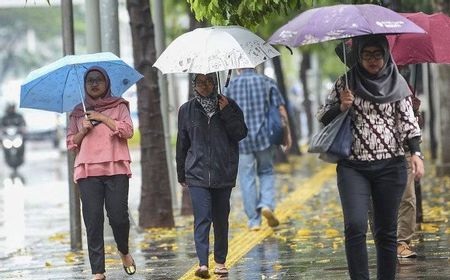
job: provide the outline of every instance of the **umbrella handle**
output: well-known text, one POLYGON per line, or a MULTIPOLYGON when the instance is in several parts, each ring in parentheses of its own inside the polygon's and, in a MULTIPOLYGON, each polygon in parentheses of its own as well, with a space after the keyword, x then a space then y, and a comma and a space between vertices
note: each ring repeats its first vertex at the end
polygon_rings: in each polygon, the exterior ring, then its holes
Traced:
POLYGON ((416 93, 417 83, 417 78, 418 68, 419 64, 415 64, 415 68, 414 71, 415 69, 414 78, 414 83, 413 94, 415 97, 416 93))
POLYGON ((225 87, 228 87, 230 80, 232 72, 231 68, 229 71, 228 69, 227 79, 226 80, 225 87))
POLYGON ((216 75, 218 83, 218 94, 221 95, 222 95, 222 92, 221 85, 219 72, 217 70, 216 75))
MULTIPOLYGON (((79 81, 77 84, 78 85, 78 89, 80 94, 81 101, 83 108, 84 112, 86 113, 86 107, 84 101, 84 100, 81 89, 81 87, 79 81)), ((78 72, 78 69, 79 68, 75 67, 75 72, 77 77, 78 82, 80 79, 79 78, 78 72)), ((87 115, 85 114, 85 118, 88 119, 87 115)))
POLYGON ((342 40, 343 48, 343 56, 345 72, 344 71, 345 79, 345 87, 347 91, 348 89, 348 82, 347 69, 345 68, 347 65, 346 48, 345 44, 345 40, 342 40))

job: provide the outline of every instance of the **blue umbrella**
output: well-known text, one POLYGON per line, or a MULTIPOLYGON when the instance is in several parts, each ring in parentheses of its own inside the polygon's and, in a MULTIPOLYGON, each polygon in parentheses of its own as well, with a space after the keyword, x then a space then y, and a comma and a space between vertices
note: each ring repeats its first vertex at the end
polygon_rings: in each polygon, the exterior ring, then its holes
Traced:
POLYGON ((84 100, 84 75, 87 69, 93 66, 99 66, 105 69, 110 77, 111 85, 111 91, 113 96, 120 96, 130 87, 144 76, 115 55, 109 52, 82 55, 68 55, 50 64, 31 72, 21 86, 20 103, 20 108, 31 108, 62 113, 71 111, 75 106, 84 100))

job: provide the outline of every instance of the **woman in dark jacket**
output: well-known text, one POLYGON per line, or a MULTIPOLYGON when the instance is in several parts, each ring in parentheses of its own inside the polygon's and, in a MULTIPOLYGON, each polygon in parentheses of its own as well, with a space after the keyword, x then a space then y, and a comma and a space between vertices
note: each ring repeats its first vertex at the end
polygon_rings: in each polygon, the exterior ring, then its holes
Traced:
POLYGON ((227 274, 228 270, 225 266, 228 247, 228 220, 230 208, 229 199, 236 180, 239 157, 238 142, 247 136, 247 130, 242 111, 234 101, 217 93, 217 84, 215 74, 199 75, 194 76, 193 85, 195 92, 195 97, 181 106, 178 115, 178 128, 176 157, 178 180, 183 187, 189 187, 194 213, 194 235, 196 250, 199 260, 199 267, 194 275, 203 278, 208 278, 209 233, 212 222, 214 225, 214 246, 215 274, 227 274))
POLYGON ((348 88, 343 78, 338 79, 324 106, 320 109, 317 116, 322 123, 327 124, 340 113, 352 108, 352 145, 350 157, 337 162, 337 182, 343 211, 345 228, 345 246, 348 265, 351 279, 369 279, 368 259, 366 243, 367 222, 369 205, 373 204, 374 224, 374 236, 377 254, 377 279, 394 280, 397 260, 396 252, 397 248, 397 214, 400 201, 405 188, 407 177, 407 169, 403 144, 406 140, 411 154, 411 168, 417 180, 424 174, 424 170, 420 148, 421 132, 413 112, 410 89, 398 70, 391 57, 386 37, 379 34, 353 38, 352 46, 355 63, 348 72, 348 88))

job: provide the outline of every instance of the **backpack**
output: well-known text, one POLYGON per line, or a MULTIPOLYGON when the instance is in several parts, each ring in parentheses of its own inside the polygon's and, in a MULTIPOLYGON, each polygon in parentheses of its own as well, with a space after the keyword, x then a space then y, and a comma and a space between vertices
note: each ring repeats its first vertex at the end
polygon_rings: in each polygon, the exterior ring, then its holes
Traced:
POLYGON ((277 106, 271 102, 272 98, 271 99, 272 93, 270 86, 269 89, 268 100, 269 108, 266 113, 267 125, 267 131, 269 138, 269 142, 273 145, 283 145, 284 131, 283 124, 280 112, 278 106, 277 106))

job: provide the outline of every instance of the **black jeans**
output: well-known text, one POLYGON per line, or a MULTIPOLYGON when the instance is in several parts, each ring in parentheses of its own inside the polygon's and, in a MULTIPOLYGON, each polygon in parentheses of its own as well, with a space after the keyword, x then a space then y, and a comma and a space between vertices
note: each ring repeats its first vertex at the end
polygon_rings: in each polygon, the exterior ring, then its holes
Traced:
POLYGON ((405 157, 397 157, 392 159, 380 160, 368 162, 344 160, 339 162, 337 166, 337 175, 339 192, 343 210, 345 229, 345 246, 348 265, 351 279, 369 279, 368 261, 366 239, 369 203, 372 196, 374 220, 374 236, 377 254, 377 279, 388 280, 395 279, 397 257, 396 253, 397 243, 396 237, 398 208, 407 182, 407 170, 405 157))
POLYGON ((209 242, 209 235, 211 224, 213 222, 214 232, 214 259, 216 263, 225 264, 228 250, 228 236, 230 204, 230 197, 232 188, 223 188, 217 189, 189 186, 189 188, 194 214, 194 238, 196 250, 200 266, 204 265, 208 266, 209 242))
POLYGON ((128 202, 129 180, 128 175, 116 175, 112 176, 96 176, 78 180, 82 205, 82 210, 84 222, 86 227, 89 256, 92 274, 101 273, 105 273, 104 233, 104 206, 105 206, 109 220, 118 249, 124 255, 128 254, 128 242, 130 225, 128 213, 128 202))

